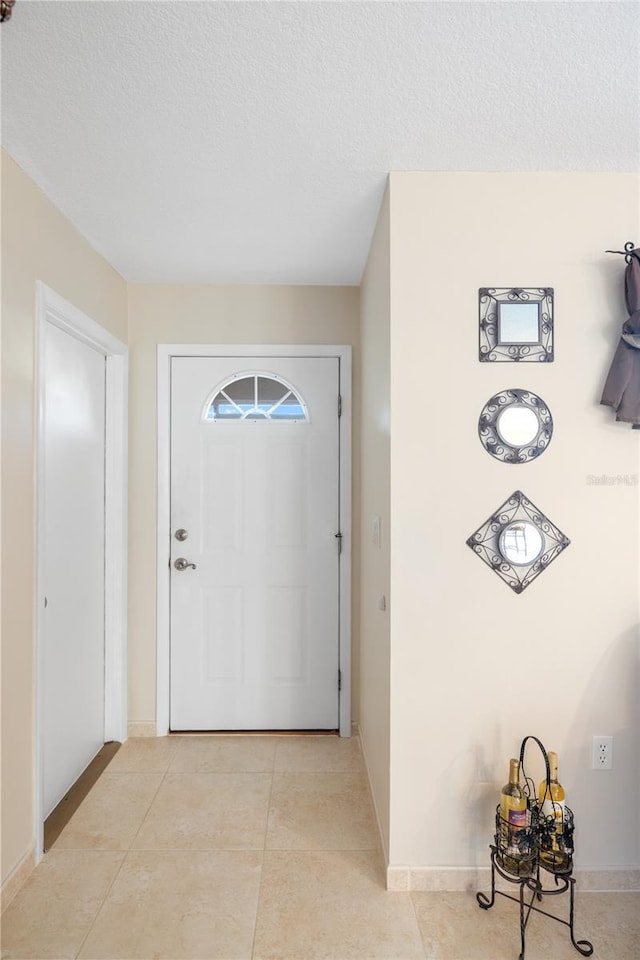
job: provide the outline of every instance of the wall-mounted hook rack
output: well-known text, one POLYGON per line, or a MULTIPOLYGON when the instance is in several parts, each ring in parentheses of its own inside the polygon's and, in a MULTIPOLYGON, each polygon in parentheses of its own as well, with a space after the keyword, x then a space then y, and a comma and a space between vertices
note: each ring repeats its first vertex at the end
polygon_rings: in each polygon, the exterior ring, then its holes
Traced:
POLYGON ((611 250, 607 250, 604 252, 623 255, 627 264, 631 263, 632 258, 637 258, 640 262, 640 256, 635 252, 636 246, 634 242, 628 240, 623 251, 611 250))

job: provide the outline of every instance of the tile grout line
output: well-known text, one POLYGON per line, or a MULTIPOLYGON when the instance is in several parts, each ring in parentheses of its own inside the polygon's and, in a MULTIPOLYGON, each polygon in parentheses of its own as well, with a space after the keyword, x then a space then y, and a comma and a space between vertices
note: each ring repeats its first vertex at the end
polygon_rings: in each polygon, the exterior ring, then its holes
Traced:
MULTIPOLYGON (((270 814, 275 802, 275 773, 279 771, 281 778, 280 787, 283 791, 283 800, 287 793, 287 779, 289 775, 297 776, 310 774, 324 777, 332 774, 361 776, 363 771, 350 768, 342 769, 327 769, 321 757, 319 765, 314 769, 295 769, 295 758, 290 758, 294 764, 294 769, 278 771, 280 749, 284 751, 283 764, 287 764, 287 744, 281 743, 274 746, 271 761, 260 769, 233 768, 208 770, 206 773, 248 776, 259 774, 270 775, 271 779, 264 824, 262 845, 259 840, 253 847, 230 847, 226 845, 207 848, 212 852, 248 853, 254 851, 254 866, 260 866, 260 859, 256 854, 261 853, 262 863, 257 887, 253 888, 256 893, 256 899, 254 909, 254 928, 251 945, 248 944, 248 929, 246 929, 247 940, 245 940, 246 960, 253 956, 262 955, 257 949, 257 920, 262 916, 265 920, 265 913, 261 907, 261 900, 264 895, 268 905, 269 899, 266 895, 274 896, 265 873, 266 852, 274 850, 273 841, 269 842, 270 828, 270 814)), ((142 811, 138 829, 134 824, 129 844, 125 841, 121 850, 104 851, 92 851, 86 847, 68 848, 68 852, 79 852, 88 853, 95 852, 110 853, 113 858, 112 864, 114 871, 111 882, 105 876, 105 894, 95 899, 95 908, 87 919, 88 927, 84 935, 79 930, 78 945, 70 956, 77 958, 82 955, 96 925, 101 929, 97 922, 104 908, 106 918, 113 906, 106 912, 106 903, 117 884, 123 866, 132 852, 137 838, 144 828, 163 785, 170 774, 180 781, 183 774, 203 772, 197 770, 173 771, 172 768, 179 764, 182 753, 179 745, 175 744, 167 760, 159 764, 155 762, 156 770, 135 769, 132 762, 129 770, 114 771, 113 780, 117 781, 119 772, 122 776, 130 776, 134 774, 157 774, 159 779, 155 792, 149 798, 147 811, 142 811)), ((377 845, 361 847, 344 847, 344 839, 338 839, 337 844, 296 848, 283 847, 275 854, 279 861, 284 865, 306 854, 343 853, 352 851, 354 855, 373 853, 378 849, 377 845)), ((173 846, 145 848, 145 852, 155 851, 164 854, 169 851, 190 854, 206 851, 201 848, 183 847, 179 850, 173 846)), ((420 929, 419 956, 423 958, 425 950, 424 940, 420 929)), ((261 925, 262 929, 268 937, 268 931, 261 925)), ((413 913, 418 909, 413 902, 413 913)))
POLYGON ((147 810, 136 832, 132 839, 128 849, 127 854, 131 852, 133 848, 133 845, 147 820, 151 809, 166 778, 170 772, 170 767, 173 760, 174 759, 173 754, 177 752, 177 747, 171 751, 171 755, 168 761, 166 769, 162 773, 160 781, 147 810))
MULTIPOLYGON (((174 749, 166 767, 165 771, 121 771, 122 775, 129 775, 133 773, 161 772, 161 777, 147 810, 127 849, 123 851, 113 851, 123 853, 122 859, 86 933, 79 946, 75 956, 77 960, 88 940, 100 914, 117 880, 138 836, 148 818, 152 807, 165 780, 178 750, 174 749)), ((261 873, 257 899, 251 955, 254 955, 257 926, 258 911, 263 888, 263 878, 264 858, 267 847, 267 840, 274 786, 278 750, 280 745, 276 743, 271 768, 271 780, 262 850, 262 860, 261 873)), ((284 849, 282 853, 313 852, 318 852, 315 848, 310 851, 288 850, 284 849)), ((184 848, 184 852, 197 852, 190 848, 184 848)), ((322 773, 326 771, 316 770, 304 772, 322 773)), ((162 853, 167 848, 153 848, 162 853)), ((231 772, 236 773, 241 772, 236 770, 231 772)), ((339 771, 343 773, 354 771, 339 771)), ((218 850, 228 848, 214 848, 218 850)), ((295 773, 300 771, 290 771, 295 773)), ((222 771, 213 771, 219 773, 222 771)))
MULTIPOLYGON (((223 852, 228 853, 261 853, 270 852, 282 854, 337 853, 379 853, 379 848, 375 846, 352 847, 338 846, 292 847, 273 847, 267 851, 264 846, 260 847, 256 846, 243 847, 237 846, 207 846, 205 847, 148 847, 126 850, 92 850, 85 848, 65 848, 64 853, 122 853, 125 857, 129 853, 173 853, 190 854, 223 852)), ((390 891, 394 892, 409 892, 407 891, 390 891)))
POLYGON ((79 957, 87 940, 91 933, 109 895, 123 867, 128 851, 117 851, 123 853, 123 856, 111 882, 108 887, 98 907, 85 935, 82 940, 75 954, 75 960, 79 957))
POLYGON ((167 769, 163 772, 157 788, 149 804, 149 806, 142 820, 138 829, 132 838, 128 848, 125 851, 119 866, 95 914, 87 932, 80 945, 75 955, 75 960, 78 960, 82 951, 113 888, 120 874, 135 841, 145 821, 163 783, 168 771, 169 763, 167 769))
POLYGON ((276 741, 273 758, 271 773, 271 783, 267 807, 267 814, 266 818, 260 877, 256 902, 256 907, 254 925, 254 930, 251 948, 251 958, 254 958, 257 929, 257 922, 263 886, 265 859, 268 832, 275 773, 276 759, 280 744, 276 741))
POLYGON ((427 952, 427 946, 418 915, 415 901, 410 888, 407 892, 407 894, 410 900, 418 929, 418 932, 425 960, 431 960, 427 952))

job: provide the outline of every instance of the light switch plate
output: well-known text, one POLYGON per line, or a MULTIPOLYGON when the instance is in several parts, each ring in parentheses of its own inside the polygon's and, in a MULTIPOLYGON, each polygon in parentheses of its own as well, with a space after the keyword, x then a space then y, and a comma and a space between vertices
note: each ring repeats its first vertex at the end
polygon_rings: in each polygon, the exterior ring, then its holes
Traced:
POLYGON ((382 546, 381 545, 381 519, 380 515, 374 515, 373 520, 372 534, 373 544, 378 547, 382 546))

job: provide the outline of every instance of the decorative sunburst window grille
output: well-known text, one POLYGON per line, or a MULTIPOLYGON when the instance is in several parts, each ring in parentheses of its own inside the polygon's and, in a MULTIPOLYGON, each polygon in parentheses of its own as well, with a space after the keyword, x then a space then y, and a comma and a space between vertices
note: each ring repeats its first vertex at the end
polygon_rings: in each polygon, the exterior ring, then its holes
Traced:
POLYGON ((204 419, 208 421, 236 421, 240 420, 261 421, 282 421, 297 422, 309 420, 307 407, 304 401, 291 385, 277 375, 264 373, 244 374, 232 376, 221 386, 217 388, 213 397, 205 406, 204 419))

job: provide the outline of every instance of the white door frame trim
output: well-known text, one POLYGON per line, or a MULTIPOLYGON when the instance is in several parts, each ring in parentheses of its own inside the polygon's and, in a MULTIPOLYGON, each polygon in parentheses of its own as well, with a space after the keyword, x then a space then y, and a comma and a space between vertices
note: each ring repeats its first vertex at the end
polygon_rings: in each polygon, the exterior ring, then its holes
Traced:
POLYGON ((105 704, 104 733, 105 741, 114 740, 124 741, 127 736, 127 453, 128 353, 127 346, 43 283, 38 281, 36 291, 36 332, 35 379, 36 387, 35 426, 36 572, 35 601, 35 769, 35 855, 37 864, 42 857, 44 820, 42 727, 43 657, 44 626, 41 614, 44 608, 44 450, 45 324, 49 323, 103 354, 106 359, 105 458, 105 704))
POLYGON ((352 396, 352 350, 351 346, 272 344, 267 345, 193 344, 159 344, 157 350, 157 400, 158 404, 157 473, 157 667, 156 736, 166 736, 169 731, 170 631, 170 441, 171 361, 173 357, 223 357, 227 356, 252 357, 337 357, 340 364, 340 388, 342 399, 339 460, 340 478, 340 525, 343 536, 340 569, 339 628, 339 665, 342 681, 340 696, 340 736, 351 737, 351 599, 352 515, 351 466, 352 396))

